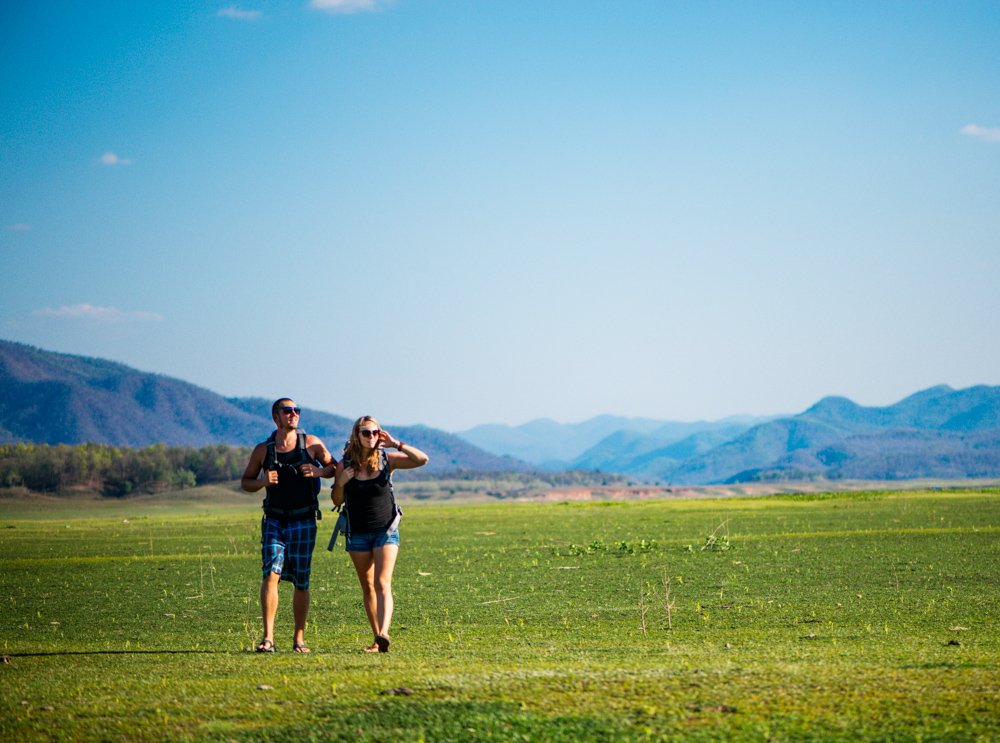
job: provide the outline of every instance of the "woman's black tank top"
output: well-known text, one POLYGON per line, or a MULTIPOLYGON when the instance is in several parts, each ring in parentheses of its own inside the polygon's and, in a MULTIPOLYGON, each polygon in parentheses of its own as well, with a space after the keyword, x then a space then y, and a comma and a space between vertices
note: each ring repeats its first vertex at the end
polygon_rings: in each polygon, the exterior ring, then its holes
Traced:
POLYGON ((386 530, 394 518, 393 501, 388 463, 383 460, 383 467, 376 477, 368 480, 352 479, 346 483, 344 489, 351 533, 376 532, 386 530))

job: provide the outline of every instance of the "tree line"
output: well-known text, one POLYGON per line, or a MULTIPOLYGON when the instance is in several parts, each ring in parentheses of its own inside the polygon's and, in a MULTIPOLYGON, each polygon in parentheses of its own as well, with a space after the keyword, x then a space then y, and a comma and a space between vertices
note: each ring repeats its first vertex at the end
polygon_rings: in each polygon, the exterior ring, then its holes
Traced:
POLYGON ((0 445, 0 488, 23 487, 36 492, 56 492, 68 489, 88 489, 112 497, 192 487, 203 484, 231 481, 240 478, 251 451, 245 447, 214 445, 197 448, 170 446, 160 444, 138 449, 98 444, 58 445, 19 443, 0 445))
MULTIPOLYGON (((85 490, 111 497, 122 497, 134 494, 178 490, 205 484, 235 481, 241 476, 250 455, 250 448, 219 444, 196 448, 158 444, 138 449, 100 444, 58 445, 18 443, 0 445, 0 488, 22 487, 34 492, 51 493, 69 490, 85 490)), ((483 471, 468 469, 457 469, 449 472, 406 472, 407 479, 490 480, 515 484, 540 483, 553 486, 631 485, 624 476, 592 471, 483 471)))

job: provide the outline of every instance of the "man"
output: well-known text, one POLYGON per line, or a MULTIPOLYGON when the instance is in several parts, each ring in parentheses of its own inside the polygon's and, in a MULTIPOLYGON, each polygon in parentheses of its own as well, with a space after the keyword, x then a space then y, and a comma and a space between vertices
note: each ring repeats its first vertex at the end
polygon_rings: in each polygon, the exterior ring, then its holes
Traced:
POLYGON ((320 438, 298 432, 300 408, 289 398, 280 398, 272 404, 272 416, 277 428, 270 438, 254 448, 241 481, 241 489, 252 493, 266 487, 262 525, 262 581, 260 597, 264 626, 262 639, 256 648, 257 652, 275 651, 274 625, 278 604, 278 584, 282 579, 294 582, 293 607, 294 621, 293 652, 309 653, 304 634, 310 599, 309 586, 311 559, 316 537, 318 477, 332 477, 336 464, 320 438))

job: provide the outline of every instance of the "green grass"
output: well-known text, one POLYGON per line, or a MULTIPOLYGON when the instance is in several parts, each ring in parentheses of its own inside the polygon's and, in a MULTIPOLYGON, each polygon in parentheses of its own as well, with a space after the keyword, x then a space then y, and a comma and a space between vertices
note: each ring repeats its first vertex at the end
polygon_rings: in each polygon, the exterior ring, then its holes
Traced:
POLYGON ((275 655, 249 652, 259 633, 259 515, 247 501, 217 493, 218 508, 163 498, 95 504, 82 500, 1 500, 0 648, 10 661, 0 667, 0 737, 6 740, 57 739, 148 740, 174 739, 534 740, 996 740, 1000 732, 1000 492, 982 491, 841 494, 827 497, 543 504, 413 505, 406 508, 397 573, 393 653, 373 656, 358 652, 370 640, 353 571, 343 550, 324 551, 333 519, 323 520, 314 562, 308 657, 291 654, 290 591, 282 584, 275 655))

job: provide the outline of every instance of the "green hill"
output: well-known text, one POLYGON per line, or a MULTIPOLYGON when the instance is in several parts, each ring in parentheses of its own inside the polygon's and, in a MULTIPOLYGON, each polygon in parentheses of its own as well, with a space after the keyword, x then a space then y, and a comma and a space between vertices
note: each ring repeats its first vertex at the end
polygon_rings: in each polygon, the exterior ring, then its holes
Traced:
MULTIPOLYGON (((0 443, 30 442, 52 444, 98 443, 137 448, 157 444, 198 447, 212 444, 251 445, 264 439, 274 427, 270 415, 270 401, 259 398, 227 398, 195 385, 165 376, 143 372, 115 362, 42 350, 22 344, 0 340, 0 443)), ((510 458, 489 454, 451 434, 424 426, 393 426, 392 432, 430 454, 429 472, 522 470, 526 465, 510 458)), ((302 428, 321 437, 334 454, 338 455, 350 430, 352 419, 303 407, 302 428)))

